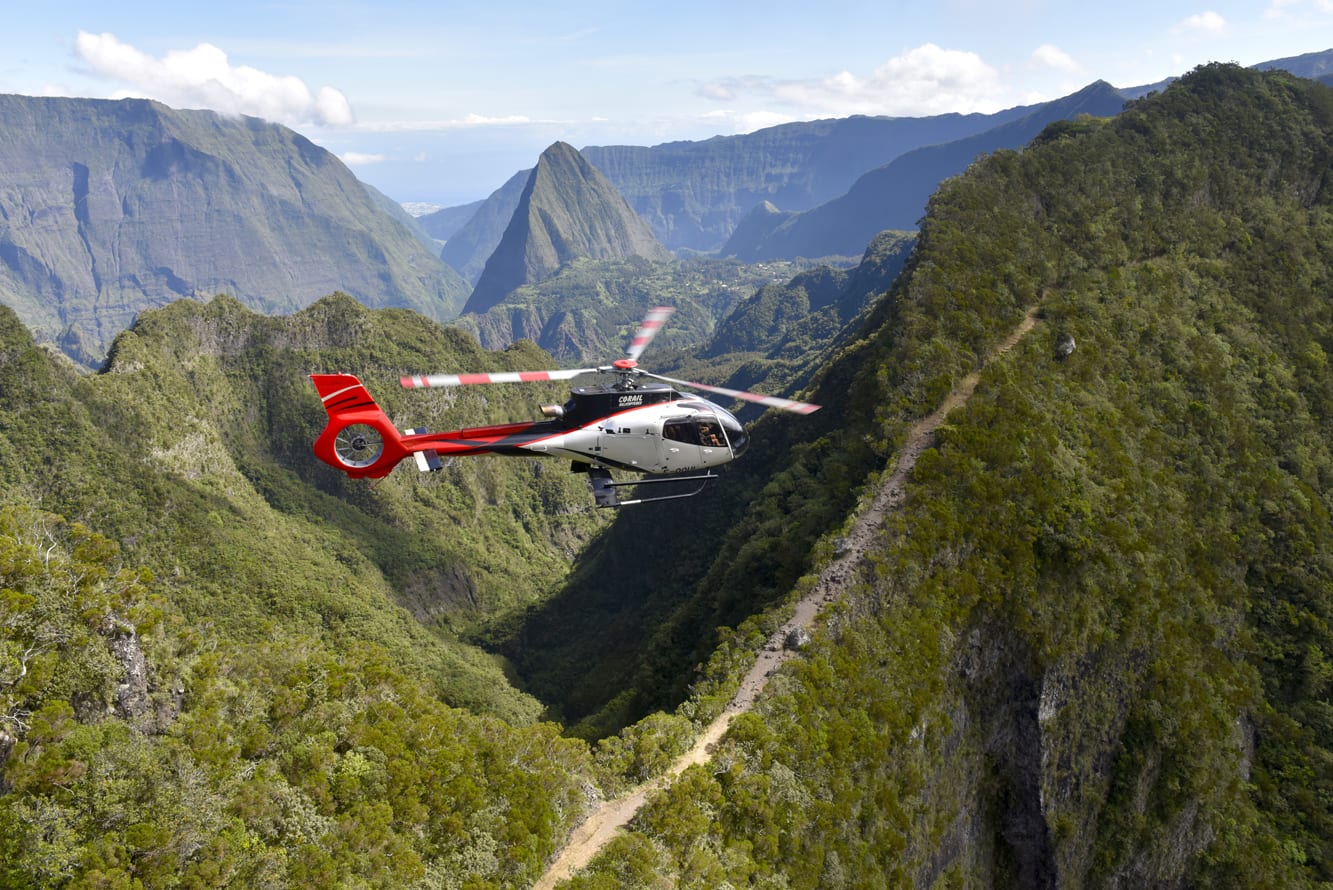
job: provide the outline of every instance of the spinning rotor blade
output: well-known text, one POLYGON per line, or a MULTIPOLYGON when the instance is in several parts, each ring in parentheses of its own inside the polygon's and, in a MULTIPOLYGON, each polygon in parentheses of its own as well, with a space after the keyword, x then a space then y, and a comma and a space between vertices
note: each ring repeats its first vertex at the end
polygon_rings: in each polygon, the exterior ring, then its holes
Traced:
POLYGON ((508 372, 461 374, 456 375, 442 374, 422 376, 406 376, 399 379, 403 388, 421 388, 500 383, 532 382, 565 380, 587 373, 597 373, 598 368, 524 372, 508 372))
POLYGON ((625 352, 628 359, 632 361, 636 361, 668 318, 675 311, 674 307, 660 306, 652 309, 647 313, 625 352))
POLYGON ((802 414, 811 414, 822 406, 788 399, 704 384, 671 378, 640 370, 639 373, 665 382, 729 396, 735 398, 802 414))

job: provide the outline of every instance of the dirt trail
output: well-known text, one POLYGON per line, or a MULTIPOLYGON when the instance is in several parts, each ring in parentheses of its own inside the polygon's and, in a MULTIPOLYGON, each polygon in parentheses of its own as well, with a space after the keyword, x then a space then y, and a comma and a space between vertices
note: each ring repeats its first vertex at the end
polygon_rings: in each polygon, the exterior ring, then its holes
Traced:
MULTIPOLYGON (((798 602, 792 617, 770 637, 729 704, 701 733, 689 751, 680 756, 663 775, 637 786, 623 797, 602 802, 574 832, 546 873, 533 886, 533 890, 552 890, 585 866, 636 813, 652 793, 666 787, 689 766, 706 763, 735 716, 751 709, 773 673, 797 652, 784 646, 789 634, 799 628, 810 630, 824 606, 838 598, 855 577, 855 569, 875 539, 887 515, 902 505, 906 480, 921 453, 929 446, 933 434, 950 412, 966 403, 975 390, 981 374, 978 370, 962 380, 935 412, 914 424, 891 474, 882 484, 870 507, 856 520, 838 554, 821 573, 811 592, 798 602)), ((1012 349, 1035 325, 1039 306, 1033 305, 1020 325, 987 357, 987 364, 1012 349)))

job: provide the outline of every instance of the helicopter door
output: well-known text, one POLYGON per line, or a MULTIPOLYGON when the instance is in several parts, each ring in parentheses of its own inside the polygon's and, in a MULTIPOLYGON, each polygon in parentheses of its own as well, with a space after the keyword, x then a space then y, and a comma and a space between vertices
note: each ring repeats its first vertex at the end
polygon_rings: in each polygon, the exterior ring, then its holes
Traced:
POLYGON ((652 471, 658 461, 658 450, 653 428, 638 421, 624 425, 613 417, 598 427, 597 452, 613 464, 641 471, 652 471))

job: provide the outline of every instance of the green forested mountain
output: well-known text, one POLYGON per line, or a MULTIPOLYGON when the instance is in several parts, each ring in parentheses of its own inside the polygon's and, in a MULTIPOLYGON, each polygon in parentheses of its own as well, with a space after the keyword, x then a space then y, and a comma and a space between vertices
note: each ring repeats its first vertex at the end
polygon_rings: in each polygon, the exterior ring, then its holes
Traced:
MULTIPOLYGON (((700 539, 673 540, 669 594, 606 606, 610 626, 643 626, 653 641, 621 665, 639 679, 629 697, 687 698, 676 713, 696 720, 726 700, 718 691, 777 622, 756 614, 799 593, 834 552, 840 523, 806 521, 831 501, 855 502, 855 487, 890 461, 911 421, 929 412, 1034 303, 1042 308, 1037 331, 983 375, 979 389, 917 462, 904 504, 828 625, 754 713, 737 719, 706 768, 692 767, 572 887, 1115 886, 1314 887, 1333 881, 1333 672, 1333 378, 1326 359, 1333 346, 1333 90, 1287 75, 1216 65, 1199 69, 1112 120, 1055 125, 1027 152, 998 152, 934 195, 907 270, 809 394, 828 406, 810 427, 767 417, 753 428, 754 442, 790 441, 788 458, 737 466, 731 496, 720 521, 694 506, 700 539)), ((635 568, 600 543, 574 578, 635 568)), ((663 526, 640 515, 619 517, 612 534, 663 526)), ((562 615, 598 605, 573 595, 562 615)), ((529 623, 524 647, 543 640, 529 623)))
POLYGON ((498 355, 407 310, 369 310, 342 294, 286 318, 265 318, 222 296, 205 305, 185 300, 148 313, 116 340, 103 373, 82 377, 38 347, 10 310, 0 307, 0 687, 0 886, 321 886, 482 880, 515 886, 529 881, 584 802, 582 785, 593 782, 586 748, 562 744, 551 726, 535 725, 541 704, 510 686, 497 660, 457 641, 457 634, 483 617, 530 601, 561 578, 571 557, 605 520, 588 503, 586 486, 556 466, 527 461, 467 461, 424 476, 402 470, 372 491, 313 461, 309 449, 325 418, 306 373, 356 368, 399 424, 466 424, 532 416, 543 390, 429 395, 403 393, 395 381, 409 367, 546 367, 551 359, 528 345, 498 355))
POLYGON ((608 180, 569 144, 558 142, 544 151, 528 180, 498 246, 489 258, 463 310, 468 313, 485 312, 520 286, 548 279, 564 264, 580 258, 600 260, 640 257, 648 260, 667 261, 671 256, 608 180))
POLYGON ((855 253, 879 230, 915 230, 929 198, 941 181, 966 169, 977 157, 996 150, 1021 148, 1052 122, 1082 116, 1109 117, 1119 113, 1126 98, 1112 85, 1099 81, 1071 95, 1033 107, 1026 114, 975 135, 908 151, 859 177, 844 194, 800 213, 793 208, 758 210, 750 215, 721 249, 721 254, 747 261, 796 256, 820 256, 855 253))
POLYGON ((551 357, 524 343, 497 355, 406 310, 368 310, 339 295, 282 319, 262 318, 228 298, 150 311, 114 344, 104 373, 82 377, 36 345, 11 312, 0 310, 0 887, 233 886, 527 887, 595 798, 656 773, 723 706, 793 599, 807 590, 904 444, 905 435, 1037 304, 1042 318, 1022 345, 987 367, 976 392, 919 458, 903 499, 822 630, 698 768, 693 766, 566 888, 1320 886, 1333 881, 1333 670, 1333 378, 1326 358, 1333 347, 1333 92, 1310 81, 1223 65, 1202 68, 1113 118, 1052 125, 1026 150, 997 152, 938 190, 904 267, 899 236, 877 238, 856 270, 812 269, 738 298, 692 362, 725 364, 732 348, 757 356, 824 409, 807 417, 767 414, 751 425, 751 450, 694 500, 599 515, 563 467, 535 460, 465 459, 429 476, 401 470, 373 491, 312 460, 308 446, 324 422, 306 372, 358 371, 398 425, 455 425, 525 417, 552 394, 502 388, 410 394, 393 386, 399 373, 550 366, 551 357), (783 350, 806 339, 819 364, 783 350), (515 662, 478 652, 477 639, 515 662))
POLYGON ((97 364, 113 338, 130 324, 137 312, 181 298, 227 293, 263 312, 292 312, 337 289, 370 305, 408 307, 441 321, 456 316, 468 294, 467 284, 401 222, 388 215, 338 158, 287 128, 252 118, 229 118, 212 112, 175 110, 147 100, 112 101, 0 95, 0 294, 42 341, 55 342, 77 360, 97 364))
MULTIPOLYGON (((786 210, 806 210, 839 196, 861 175, 910 150, 973 135, 1023 116, 1032 107, 1020 107, 991 114, 947 114, 920 118, 854 117, 785 124, 745 134, 646 146, 587 146, 579 152, 611 181, 667 248, 682 253, 716 251, 750 209, 768 199, 786 210)), ((490 254, 496 249, 514 211, 530 171, 520 171, 486 199, 481 208, 443 249, 442 258, 474 283, 490 254)))
POLYGON ((737 304, 762 287, 784 282, 809 265, 784 261, 754 264, 706 258, 653 262, 638 256, 615 260, 575 259, 543 282, 522 286, 482 314, 465 314, 450 325, 474 334, 486 349, 502 349, 521 339, 529 339, 554 356, 564 366, 586 366, 605 362, 621 353, 649 309, 668 304, 678 310, 652 347, 651 361, 655 368, 674 350, 687 354, 707 343, 737 304))

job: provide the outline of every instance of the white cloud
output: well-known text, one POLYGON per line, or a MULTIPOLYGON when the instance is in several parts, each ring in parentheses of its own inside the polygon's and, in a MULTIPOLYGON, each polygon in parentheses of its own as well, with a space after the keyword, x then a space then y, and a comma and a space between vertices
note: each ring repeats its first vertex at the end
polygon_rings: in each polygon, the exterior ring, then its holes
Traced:
POLYGON ((1200 32, 1212 34, 1217 34, 1225 31, 1227 24, 1226 20, 1219 14, 1211 10, 1187 17, 1175 25, 1173 30, 1177 32, 1200 32))
MULTIPOLYGON (((1265 10, 1264 17, 1269 20, 1290 19, 1301 14, 1308 3, 1303 0, 1271 0, 1269 7, 1265 10)), ((1312 7, 1316 15, 1333 12, 1333 0, 1314 0, 1308 5, 1312 7)))
POLYGON ((1039 66, 1072 73, 1080 70, 1080 66, 1063 50, 1051 44, 1044 44, 1033 51, 1031 59, 1039 66))
POLYGON ((788 113, 762 111, 743 113, 727 110, 716 110, 703 115, 703 119, 713 124, 725 127, 729 134, 743 134, 799 120, 798 116, 788 113))
POLYGON ((522 126, 540 124, 565 123, 560 121, 542 121, 519 115, 493 117, 471 113, 457 119, 429 120, 411 120, 366 122, 357 126, 359 130, 371 132, 395 132, 438 131, 507 126, 522 126))
POLYGON ((382 154, 350 151, 339 155, 340 160, 349 167, 363 166, 381 162, 386 160, 386 156, 382 154))
POLYGON ((129 88, 117 92, 116 97, 136 96, 156 99, 175 107, 203 107, 229 114, 245 114, 291 125, 351 125, 355 119, 346 96, 333 87, 321 87, 316 95, 299 77, 270 74, 248 66, 233 66, 222 49, 204 42, 189 50, 173 50, 158 59, 122 42, 111 33, 94 34, 80 31, 75 50, 97 75, 129 84, 129 88))
POLYGON ((972 52, 944 49, 929 42, 886 61, 865 77, 846 70, 821 79, 785 81, 754 77, 732 79, 705 84, 699 91, 701 96, 730 102, 747 93, 800 110, 802 114, 837 116, 860 113, 870 114, 925 115, 948 112, 997 111, 1004 88, 998 71, 972 52))

